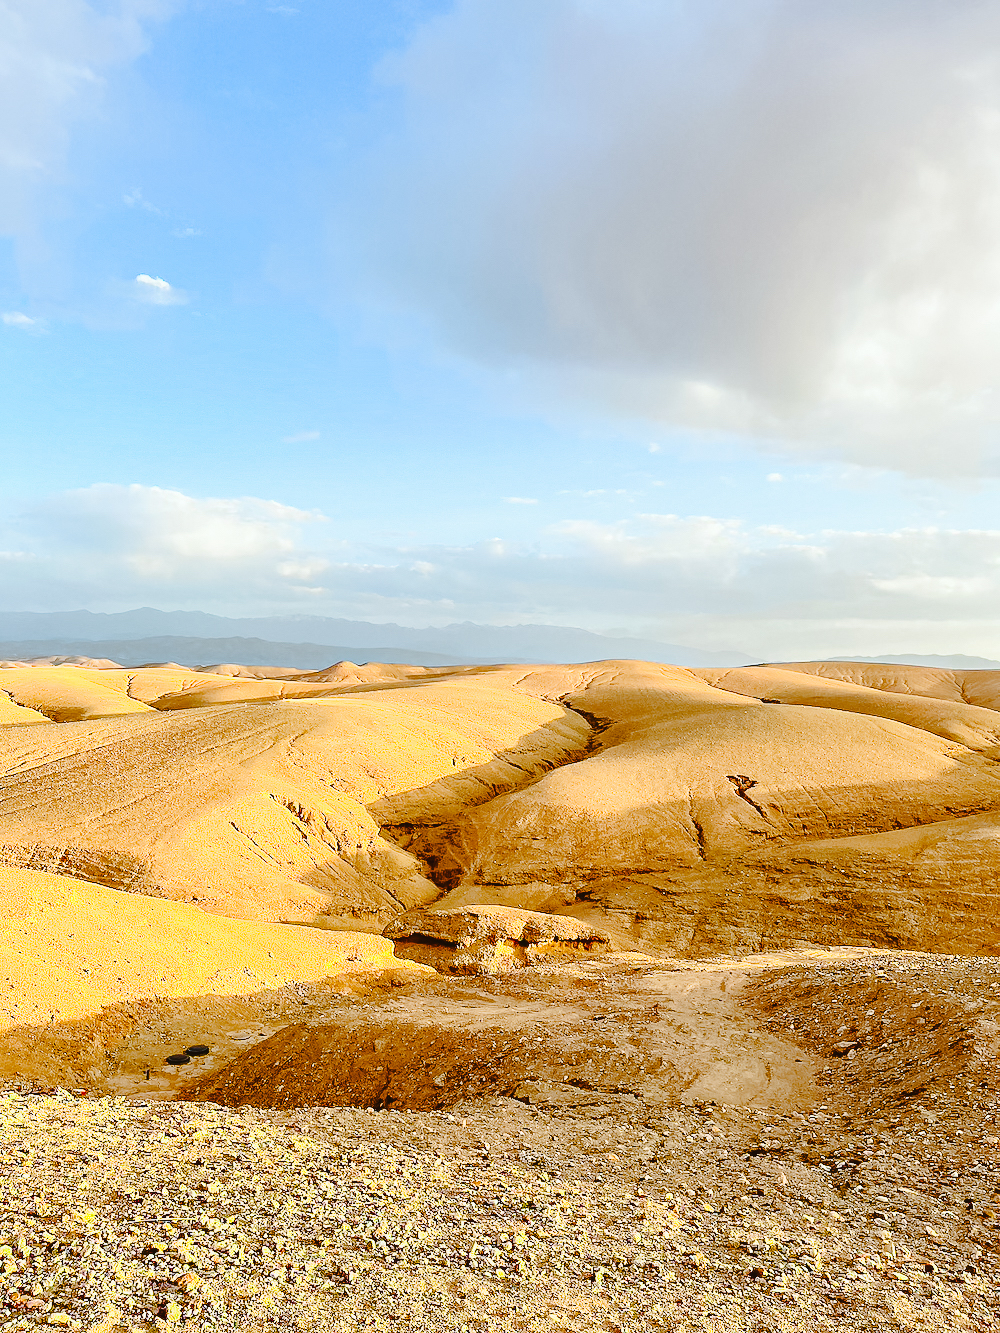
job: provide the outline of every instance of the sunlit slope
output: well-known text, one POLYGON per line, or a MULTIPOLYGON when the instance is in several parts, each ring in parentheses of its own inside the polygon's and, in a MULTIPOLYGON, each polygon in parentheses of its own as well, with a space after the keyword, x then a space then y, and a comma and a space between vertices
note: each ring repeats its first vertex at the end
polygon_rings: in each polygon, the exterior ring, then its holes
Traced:
POLYGON ((548 879, 562 867, 566 877, 694 867, 704 862, 729 859, 770 840, 870 833, 984 809, 1000 801, 1000 771, 995 764, 938 736, 891 719, 796 705, 778 707, 714 688, 684 669, 634 664, 601 664, 588 679, 583 668, 541 669, 523 676, 516 688, 554 694, 608 724, 598 737, 599 751, 581 762, 556 770, 523 791, 501 797, 464 815, 455 836, 464 876, 485 884, 548 879))
POLYGON ((0 727, 29 725, 35 723, 48 723, 52 720, 36 709, 30 708, 15 702, 11 694, 0 690, 0 727))
POLYGON ((0 669, 0 688, 14 703, 38 712, 56 722, 66 722, 147 712, 148 704, 129 696, 126 689, 119 688, 119 681, 110 679, 115 673, 69 667, 25 667, 0 669))
POLYGON ((474 683, 490 684, 486 678, 505 672, 503 667, 477 667, 429 668, 370 663, 360 667, 350 663, 339 663, 323 671, 291 674, 288 678, 280 678, 272 668, 268 677, 211 675, 185 681, 182 687, 173 692, 164 692, 152 701, 157 709, 167 711, 237 702, 253 703, 284 699, 326 698, 369 689, 402 688, 441 681, 457 681, 466 679, 474 683))
POLYGON ((944 699, 986 708, 1000 709, 1000 670, 959 670, 891 664, 879 664, 844 662, 791 662, 768 664, 777 668, 851 683, 889 692, 944 699))
POLYGON ((994 889, 971 913, 956 912, 964 879, 973 895, 1000 876, 1000 844, 988 835, 1000 806, 1000 766, 989 758, 983 710, 912 712, 916 726, 879 713, 870 699, 868 712, 829 706, 828 696, 816 694, 823 706, 761 703, 759 698, 714 687, 693 670, 624 661, 577 666, 508 669, 491 677, 492 683, 561 700, 590 718, 596 728, 589 756, 521 789, 462 811, 421 810, 422 792, 387 798, 373 808, 399 840, 423 857, 450 891, 438 905, 496 902, 579 915, 641 942, 683 951, 741 950, 806 938, 835 942, 849 928, 857 939, 906 940, 910 947, 944 947, 950 939, 991 948, 1000 900, 994 889), (910 874, 913 889, 880 893, 888 856, 898 885, 910 874), (929 724, 965 733, 985 754, 926 729, 929 724), (907 830, 933 829, 933 836, 883 848, 907 830), (957 831, 975 821, 982 825, 973 851, 957 831), (941 891, 917 867, 930 854, 941 891))
POLYGON ((816 708, 829 708, 887 718, 959 743, 994 758, 1000 758, 1000 717, 992 708, 976 706, 952 699, 897 692, 807 673, 768 667, 732 669, 696 669, 694 674, 719 689, 772 703, 804 705, 816 708))
POLYGON ((18 692, 0 693, 0 864, 50 871, 235 917, 380 930, 399 912, 427 904, 495 903, 585 917, 624 940, 685 952, 741 951, 805 940, 971 949, 1000 947, 1000 712, 986 705, 995 673, 830 663, 697 671, 641 661, 571 665, 427 668, 341 663, 317 673, 221 675, 173 667, 101 670, 55 667, 8 672, 18 692))
POLYGON ((415 966, 394 959, 390 942, 369 934, 329 931, 213 917, 192 906, 122 892, 59 875, 0 867, 0 978, 0 1032, 23 1026, 68 1021, 90 1016, 105 1007, 138 999, 249 995, 295 982, 314 982, 340 973, 415 966))
POLYGON ((5 728, 0 734, 0 839, 7 862, 64 872, 132 891, 188 901, 231 916, 377 926, 399 911, 431 899, 436 893, 414 858, 382 838, 366 805, 392 794, 427 787, 447 776, 500 762, 508 787, 533 768, 543 772, 578 746, 588 727, 557 704, 506 691, 462 690, 441 683, 323 700, 224 705, 173 712, 156 711, 62 725, 5 728))

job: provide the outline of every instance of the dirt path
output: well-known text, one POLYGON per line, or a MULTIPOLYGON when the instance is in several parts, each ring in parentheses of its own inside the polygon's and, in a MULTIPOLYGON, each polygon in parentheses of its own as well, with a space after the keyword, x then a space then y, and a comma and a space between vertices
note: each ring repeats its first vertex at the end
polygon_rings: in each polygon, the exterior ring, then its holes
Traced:
POLYGON ((239 1000, 132 1006, 111 1029, 103 1046, 97 1031, 87 1045, 79 1032, 64 1034, 61 1046, 75 1056, 68 1081, 97 1093, 169 1100, 176 1097, 271 1106, 326 1104, 442 1108, 469 1096, 518 1093, 536 1102, 568 1104, 599 1091, 626 1094, 652 1106, 712 1101, 725 1105, 808 1108, 817 1098, 817 1057, 769 1027, 740 1002, 748 980, 804 963, 831 964, 857 951, 803 951, 693 964, 626 955, 526 969, 501 978, 392 977, 379 988, 353 981, 335 989, 306 985, 239 1000), (178 1067, 164 1061, 192 1044, 208 1045, 210 1053, 178 1067), (79 1051, 88 1050, 87 1071, 81 1067, 79 1051))

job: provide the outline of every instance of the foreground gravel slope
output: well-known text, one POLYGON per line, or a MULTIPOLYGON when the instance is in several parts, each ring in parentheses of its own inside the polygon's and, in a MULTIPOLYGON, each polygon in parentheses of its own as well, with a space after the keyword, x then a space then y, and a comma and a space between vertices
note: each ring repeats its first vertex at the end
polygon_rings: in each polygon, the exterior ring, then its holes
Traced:
POLYGON ((0 1096, 0 1149, 4 1159, 0 1262, 6 1270, 1 1316, 13 1330, 58 1326, 113 1332, 174 1326, 219 1330, 312 1329, 610 1330, 995 1329, 998 1185, 995 1062, 988 1046, 1000 976, 997 960, 870 954, 824 966, 807 961, 762 972, 744 1002, 766 1023, 793 1030, 805 1053, 825 1053, 817 1105, 791 1107, 650 1104, 626 1089, 537 1086, 431 1113, 312 1107, 278 1110, 9 1091, 0 1096), (921 1071, 891 1084, 881 1063, 898 1040, 897 1068, 921 1071), (900 1000, 924 1007, 904 1031, 900 1000))

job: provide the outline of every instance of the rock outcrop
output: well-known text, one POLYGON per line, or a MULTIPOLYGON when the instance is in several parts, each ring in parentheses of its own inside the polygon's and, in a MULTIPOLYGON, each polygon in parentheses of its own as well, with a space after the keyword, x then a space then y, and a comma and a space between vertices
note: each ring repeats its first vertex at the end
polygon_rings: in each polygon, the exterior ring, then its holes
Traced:
POLYGON ((416 910, 397 917, 382 933, 393 941, 396 957, 432 965, 439 971, 460 974, 487 973, 496 974, 541 961, 598 953, 609 947, 608 935, 574 918, 507 907, 470 905, 462 908, 416 910))

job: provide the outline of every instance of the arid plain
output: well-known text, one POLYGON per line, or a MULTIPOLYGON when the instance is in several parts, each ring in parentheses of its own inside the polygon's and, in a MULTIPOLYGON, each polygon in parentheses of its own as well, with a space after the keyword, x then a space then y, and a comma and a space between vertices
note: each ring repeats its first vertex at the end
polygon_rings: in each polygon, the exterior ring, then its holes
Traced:
POLYGON ((5 1164, 0 1195, 0 1318, 15 1329, 463 1329, 739 1330, 996 1328, 1000 1233, 996 1063, 1000 1042, 1000 673, 832 662, 699 670, 626 660, 578 665, 429 668, 341 663, 317 673, 237 666, 0 665, 0 1126, 5 1164))

